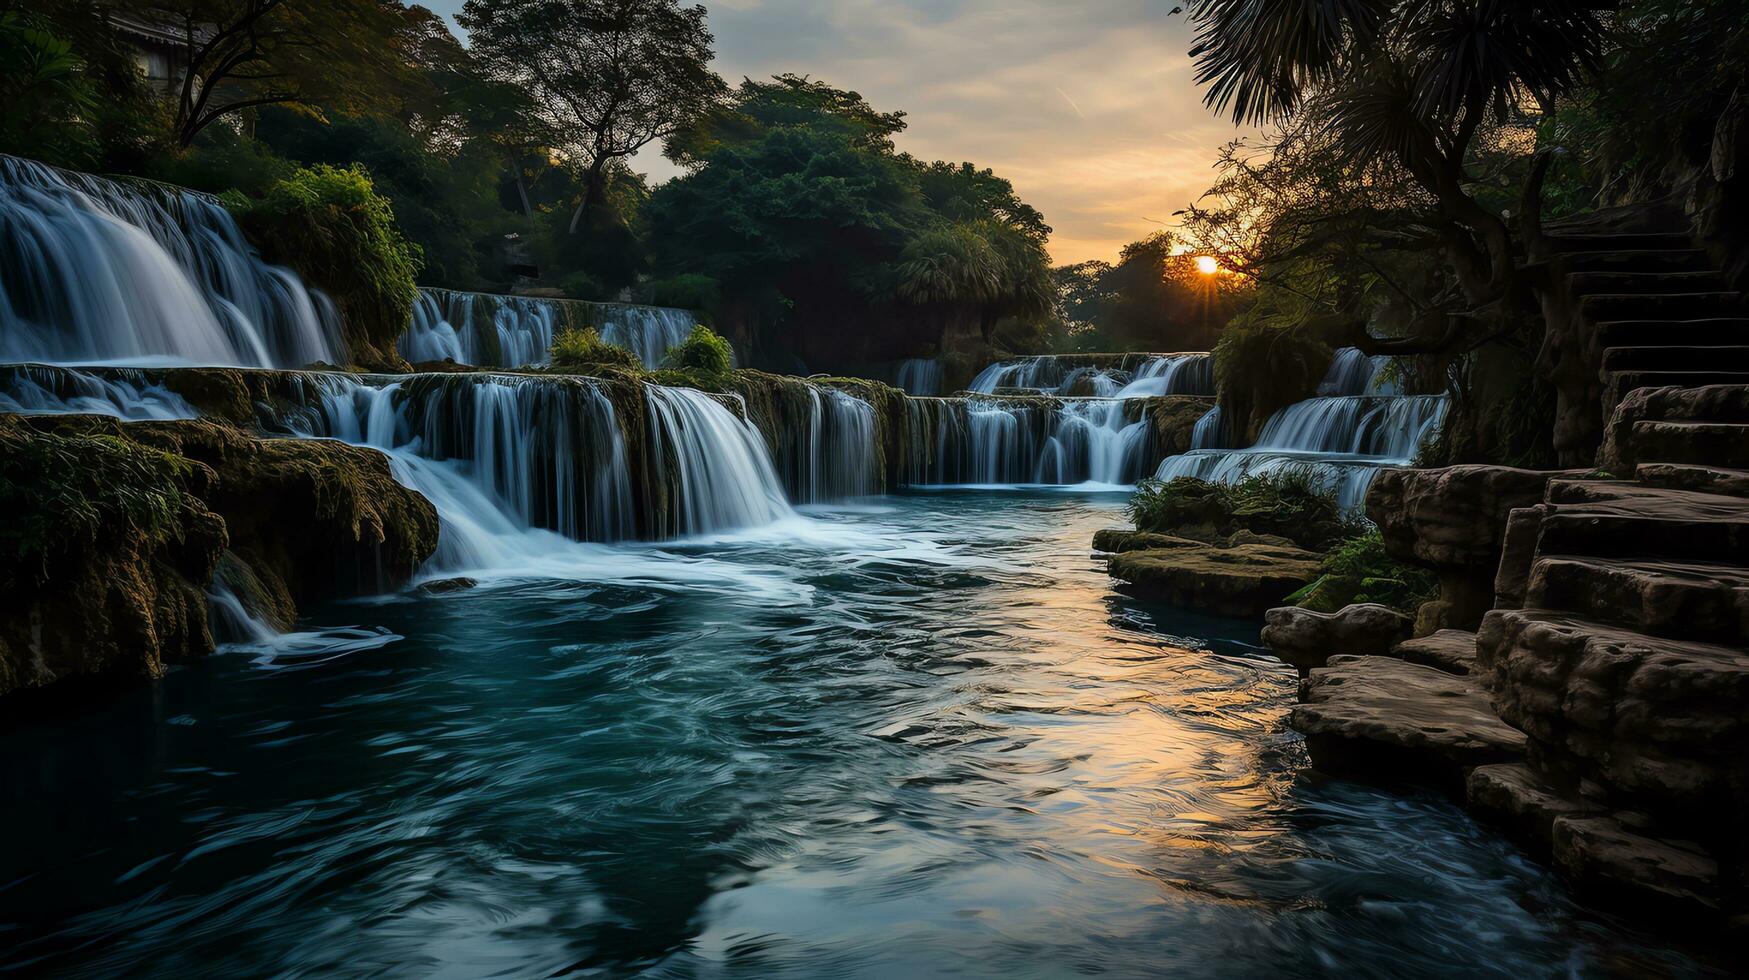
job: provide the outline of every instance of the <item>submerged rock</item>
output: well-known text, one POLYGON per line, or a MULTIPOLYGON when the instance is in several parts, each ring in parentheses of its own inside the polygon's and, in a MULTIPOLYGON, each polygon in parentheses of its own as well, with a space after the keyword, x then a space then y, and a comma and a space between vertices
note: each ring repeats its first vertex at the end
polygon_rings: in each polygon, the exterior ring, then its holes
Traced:
POLYGON ((1260 637, 1276 656, 1296 667, 1303 675, 1312 668, 1324 666, 1329 658, 1336 655, 1369 656, 1388 656, 1393 647, 1409 636, 1412 624, 1409 618, 1386 606, 1374 603, 1350 604, 1331 614, 1293 606, 1269 609, 1260 637))
POLYGON ((477 588, 478 583, 475 579, 467 577, 455 577, 425 582, 419 585, 417 591, 422 594, 432 596, 454 594, 477 588))

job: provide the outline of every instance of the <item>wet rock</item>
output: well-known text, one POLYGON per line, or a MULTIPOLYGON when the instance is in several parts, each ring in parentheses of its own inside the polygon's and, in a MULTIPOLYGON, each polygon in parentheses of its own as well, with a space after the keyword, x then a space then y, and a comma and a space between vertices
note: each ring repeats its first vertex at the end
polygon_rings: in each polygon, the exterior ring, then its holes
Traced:
POLYGON ((417 591, 423 595, 436 596, 454 594, 470 590, 476 588, 478 584, 476 580, 468 577, 455 577, 424 582, 418 586, 417 591))
POLYGON ((1388 657, 1339 657, 1332 657, 1327 667, 1314 669, 1300 687, 1302 702, 1290 715, 1290 726, 1303 733, 1315 767, 1334 774, 1367 778, 1429 782, 1461 793, 1464 772, 1470 767, 1518 760, 1524 752, 1525 736, 1502 722, 1490 708, 1486 694, 1470 679, 1388 657))
POLYGON ((1111 575, 1126 581, 1134 593, 1170 603, 1235 616, 1259 616, 1318 576, 1322 557, 1273 538, 1245 533, 1212 542, 1145 532, 1102 531, 1095 537, 1095 548, 1112 553, 1107 567, 1111 575))
POLYGON ((1690 918, 1690 926, 1712 923, 1718 913, 1720 887, 1718 862, 1710 854, 1694 843, 1641 835, 1619 820, 1608 816, 1555 816, 1552 825, 1553 854, 1556 865, 1573 880, 1576 888, 1586 897, 1669 919, 1690 918))
POLYGON ((1196 423, 1215 405, 1212 398, 1189 396, 1165 396, 1142 400, 1140 411, 1149 422, 1154 442, 1154 456, 1161 459, 1190 451, 1196 423))
POLYGON ((1521 763, 1500 763, 1474 767, 1466 779, 1466 803, 1471 812, 1504 830, 1518 842, 1546 856, 1551 853, 1554 821, 1559 817, 1596 815, 1600 809, 1572 794, 1563 794, 1549 784, 1530 767, 1521 763))
POLYGON ((1476 634, 1468 631, 1445 629, 1426 636, 1399 643, 1390 650, 1389 655, 1410 663, 1431 667, 1453 674, 1466 675, 1472 673, 1476 660, 1476 634))
POLYGON ((1440 578, 1440 598, 1424 605, 1417 613, 1416 634, 1423 635, 1445 628, 1474 629, 1494 603, 1495 583, 1511 511, 1539 503, 1550 478, 1561 474, 1500 466, 1464 465, 1433 469, 1383 470, 1371 485, 1367 498, 1367 514, 1379 527, 1388 554, 1401 561, 1414 562, 1433 569, 1440 578))
POLYGON ((1332 655, 1386 656, 1395 645, 1409 636, 1412 624, 1409 618, 1383 605, 1366 603, 1348 605, 1333 613, 1323 613, 1299 607, 1280 607, 1267 611, 1261 638, 1276 656, 1296 667, 1303 675, 1313 667, 1322 667, 1332 655))

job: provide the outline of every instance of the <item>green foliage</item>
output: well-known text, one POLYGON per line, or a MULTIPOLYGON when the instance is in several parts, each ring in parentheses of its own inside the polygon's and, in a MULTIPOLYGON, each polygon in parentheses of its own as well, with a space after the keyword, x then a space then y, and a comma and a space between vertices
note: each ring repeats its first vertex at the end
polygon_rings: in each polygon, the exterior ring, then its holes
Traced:
POLYGON ((184 499, 181 483, 190 470, 188 460, 109 436, 95 435, 68 436, 11 431, 0 433, 0 508, 9 516, 0 526, 0 553, 13 581, 40 582, 50 576, 59 557, 86 547, 149 547, 180 535, 184 499))
POLYGON ((278 182, 293 176, 296 166, 277 155, 267 144, 244 137, 228 127, 220 126, 206 129, 188 149, 179 153, 169 153, 148 162, 148 174, 157 180, 214 193, 232 191, 254 196, 264 195, 278 182))
POLYGON ((85 74, 86 63, 74 52, 72 43, 43 25, 9 11, 0 14, 0 149, 69 166, 88 165, 97 153, 98 135, 90 123, 99 93, 85 74))
POLYGON ((395 225, 390 202, 375 192, 370 176, 360 167, 342 169, 318 164, 275 183, 260 200, 245 200, 234 194, 225 198, 252 239, 269 259, 295 266, 311 282, 331 294, 343 313, 354 362, 392 360, 393 345, 408 323, 417 293, 415 282, 422 259, 419 247, 407 241, 395 225))
POLYGON ((733 369, 733 349, 727 340, 703 325, 695 325, 687 340, 667 350, 663 363, 663 372, 674 372, 688 379, 690 384, 710 390, 721 390, 731 376, 733 369))
POLYGON ((585 373, 605 369, 641 369, 642 365, 636 354, 629 349, 603 341, 595 327, 563 329, 555 338, 550 349, 552 367, 563 372, 585 373))
POLYGON ((1231 485, 1184 477, 1168 481, 1146 480, 1139 483, 1129 505, 1130 515, 1138 530, 1169 534, 1189 528, 1206 528, 1224 536, 1239 530, 1282 536, 1307 549, 1321 550, 1342 539, 1359 533, 1364 523, 1343 513, 1333 493, 1319 487, 1305 474, 1289 471, 1274 475, 1251 477, 1231 485))
POLYGON ((1438 577, 1427 569, 1399 562, 1385 552, 1383 538, 1379 531, 1372 529, 1340 541, 1328 553, 1322 564, 1322 577, 1288 598, 1289 603, 1330 613, 1350 603, 1378 603, 1411 615, 1424 603, 1438 597, 1438 577))
POLYGON ((721 284, 709 276, 693 273, 684 273, 675 276, 647 281, 639 287, 640 301, 652 305, 698 311, 711 311, 717 308, 721 300, 721 284))
POLYGON ((567 298, 590 301, 601 301, 609 298, 609 293, 599 280, 585 272, 575 272, 565 277, 560 287, 567 298))
POLYGON ((1334 352, 1327 344, 1301 330, 1272 324, 1254 306, 1231 321, 1221 333, 1214 347, 1214 368, 1223 412, 1238 428, 1259 425, 1276 410, 1311 395, 1328 370, 1334 352))

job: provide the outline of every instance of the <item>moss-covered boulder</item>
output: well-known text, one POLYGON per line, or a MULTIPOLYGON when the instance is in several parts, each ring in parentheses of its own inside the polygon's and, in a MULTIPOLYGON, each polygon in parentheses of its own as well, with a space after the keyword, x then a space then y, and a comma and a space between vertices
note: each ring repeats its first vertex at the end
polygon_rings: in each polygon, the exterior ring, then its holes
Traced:
POLYGON ((151 678, 161 676, 167 663, 207 653, 211 648, 205 589, 226 542, 225 523, 187 489, 195 467, 179 456, 136 445, 109 432, 41 433, 17 418, 0 416, 0 505, 8 515, 0 525, 0 695, 78 678, 151 678))
POLYGON ((1242 531, 1222 539, 1202 540, 1150 532, 1105 531, 1096 534, 1095 549, 1111 553, 1108 559, 1109 574, 1128 583, 1129 591, 1143 597, 1232 616, 1260 616, 1317 576, 1322 556, 1297 547, 1285 539, 1242 531))

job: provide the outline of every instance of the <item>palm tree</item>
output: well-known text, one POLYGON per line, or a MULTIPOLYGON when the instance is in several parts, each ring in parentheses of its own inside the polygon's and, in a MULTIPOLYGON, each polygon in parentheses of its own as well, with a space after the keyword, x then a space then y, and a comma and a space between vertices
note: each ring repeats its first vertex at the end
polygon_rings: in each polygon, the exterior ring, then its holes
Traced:
MULTIPOLYGON (((1437 203, 1434 228, 1462 292, 1473 308, 1500 300, 1512 292, 1516 246, 1506 219, 1475 200, 1468 167, 1479 130, 1521 116, 1523 106, 1547 106, 1573 90, 1597 65, 1604 42, 1603 13, 1613 5, 1597 0, 1187 0, 1188 13, 1197 26, 1192 54, 1208 105, 1242 124, 1279 123, 1316 111, 1333 130, 1339 152, 1357 166, 1384 159, 1399 165, 1437 203)), ((1452 340, 1449 329, 1422 346, 1444 345, 1452 340)))

